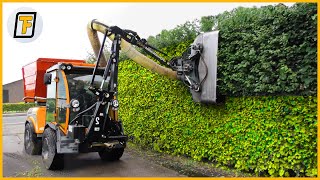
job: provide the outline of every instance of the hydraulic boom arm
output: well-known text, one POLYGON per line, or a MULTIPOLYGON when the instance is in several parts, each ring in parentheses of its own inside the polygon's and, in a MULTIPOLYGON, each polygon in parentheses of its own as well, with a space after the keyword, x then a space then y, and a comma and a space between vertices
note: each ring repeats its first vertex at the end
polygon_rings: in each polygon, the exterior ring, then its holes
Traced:
MULTIPOLYGON (((102 52, 105 41, 107 37, 113 41, 116 35, 119 36, 120 45, 118 49, 125 53, 128 57, 137 63, 146 68, 161 75, 165 76, 171 79, 177 79, 182 81, 190 90, 194 101, 206 103, 217 103, 217 62, 218 40, 218 31, 205 33, 199 35, 192 44, 183 54, 181 57, 174 57, 168 62, 158 55, 156 52, 163 54, 165 53, 148 44, 146 40, 141 38, 137 33, 131 30, 122 29, 116 26, 108 26, 96 20, 92 20, 87 27, 89 39, 97 59, 96 69, 99 66, 105 66, 108 70, 110 64, 102 52), (134 46, 141 48, 149 55, 159 62, 161 65, 137 51, 134 46), (97 33, 98 31, 105 35, 101 46, 97 33)), ((114 59, 112 55, 115 50, 111 49, 112 54, 109 59, 114 59)), ((117 71, 116 73, 116 77, 111 76, 115 81, 117 78, 117 71)), ((95 75, 95 70, 91 81, 93 82, 95 75)))
MULTIPOLYGON (((149 58, 137 51, 131 44, 139 46, 144 47, 147 52, 152 52, 151 47, 146 44, 142 44, 142 40, 136 42, 138 36, 134 36, 133 31, 127 31, 126 34, 133 35, 130 37, 122 36, 121 41, 121 50, 126 53, 127 56, 137 63, 148 69, 161 75, 163 75, 171 79, 177 79, 177 73, 171 69, 162 66, 158 64, 149 58)), ((92 21, 88 23, 87 30, 89 39, 96 57, 98 57, 101 46, 101 44, 98 37, 97 32, 104 34, 108 33, 108 38, 112 40, 114 39, 114 32, 121 31, 116 33, 120 35, 125 35, 123 31, 119 28, 113 27, 113 32, 110 27, 101 22, 96 20, 92 20, 92 21)), ((103 54, 101 56, 101 61, 99 62, 99 66, 106 66, 107 61, 103 54)))

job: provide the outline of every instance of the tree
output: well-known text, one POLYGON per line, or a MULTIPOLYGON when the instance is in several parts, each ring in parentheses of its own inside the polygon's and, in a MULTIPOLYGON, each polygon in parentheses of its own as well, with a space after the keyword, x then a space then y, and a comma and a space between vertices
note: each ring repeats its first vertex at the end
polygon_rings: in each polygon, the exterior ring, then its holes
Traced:
POLYGON ((162 30, 161 33, 155 36, 151 36, 147 39, 150 44, 160 49, 170 46, 174 46, 186 41, 193 39, 200 33, 199 22, 197 19, 191 22, 189 21, 181 25, 179 25, 175 28, 170 30, 162 30))
POLYGON ((214 25, 215 17, 213 16, 203 16, 202 18, 201 16, 200 25, 200 30, 204 32, 206 32, 211 31, 214 25))

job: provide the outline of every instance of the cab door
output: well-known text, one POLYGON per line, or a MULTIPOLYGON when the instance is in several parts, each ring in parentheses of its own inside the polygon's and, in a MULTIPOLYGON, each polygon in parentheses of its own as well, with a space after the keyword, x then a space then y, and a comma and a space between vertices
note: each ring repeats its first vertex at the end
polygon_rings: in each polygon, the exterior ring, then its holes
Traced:
POLYGON ((58 71, 57 74, 58 79, 57 84, 57 95, 56 106, 57 118, 56 120, 59 124, 64 133, 66 133, 69 120, 69 108, 68 106, 70 101, 69 98, 69 93, 67 81, 65 73, 62 71, 58 71))
POLYGON ((64 72, 62 71, 52 71, 51 74, 51 84, 47 85, 47 98, 46 109, 47 107, 46 114, 46 120, 47 122, 51 122, 55 124, 59 124, 60 129, 65 133, 67 132, 67 126, 69 119, 69 110, 68 106, 69 102, 69 95, 67 83, 64 72))
POLYGON ((56 88, 57 90, 56 81, 56 71, 52 71, 51 73, 50 71, 51 77, 51 83, 47 85, 47 92, 46 109, 46 122, 50 122, 55 123, 56 121, 56 88))

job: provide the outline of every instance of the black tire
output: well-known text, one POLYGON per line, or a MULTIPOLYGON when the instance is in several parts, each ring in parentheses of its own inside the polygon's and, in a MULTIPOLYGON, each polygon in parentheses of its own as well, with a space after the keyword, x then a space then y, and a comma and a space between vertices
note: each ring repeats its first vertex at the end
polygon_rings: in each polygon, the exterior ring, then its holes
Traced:
POLYGON ((47 169, 52 170, 60 170, 64 168, 64 155, 62 154, 57 154, 56 143, 57 139, 55 131, 49 127, 47 128, 46 128, 43 134, 42 143, 42 159, 44 164, 47 169))
POLYGON ((41 148, 42 144, 41 143, 41 139, 36 137, 38 136, 36 134, 34 131, 34 129, 30 123, 29 122, 25 124, 24 141, 24 147, 27 154, 34 155, 40 155, 41 153, 41 148))
POLYGON ((124 151, 124 148, 109 149, 105 148, 107 149, 104 149, 98 152, 101 159, 101 160, 106 161, 115 161, 119 160, 122 156, 124 151))

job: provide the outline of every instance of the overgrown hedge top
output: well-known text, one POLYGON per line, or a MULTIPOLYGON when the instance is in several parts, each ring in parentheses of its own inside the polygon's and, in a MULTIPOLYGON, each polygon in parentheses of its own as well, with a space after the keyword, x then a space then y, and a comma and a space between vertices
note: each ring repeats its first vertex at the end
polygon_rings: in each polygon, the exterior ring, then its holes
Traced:
POLYGON ((282 5, 274 6, 269 6, 262 8, 239 8, 229 13, 225 13, 218 17, 218 28, 220 31, 219 46, 218 65, 220 91, 232 95, 258 95, 275 94, 312 95, 316 95, 317 79, 316 73, 317 69, 317 8, 316 4, 305 4, 298 4, 290 8, 282 5))
POLYGON ((202 17, 200 23, 201 28, 196 28, 194 24, 188 26, 189 22, 170 31, 162 31, 159 35, 148 39, 154 44, 162 48, 172 56, 180 55, 186 46, 193 41, 192 35, 190 31, 195 30, 210 31, 213 27, 219 31, 218 70, 218 75, 219 79, 218 83, 220 92, 229 96, 254 95, 282 95, 286 94, 295 95, 316 95, 317 78, 317 4, 313 3, 298 3, 291 7, 281 5, 258 8, 238 8, 230 12, 223 13, 216 16, 202 17), (188 36, 181 36, 180 43, 175 39, 171 41, 169 37, 174 36, 179 31, 187 32, 188 36), (167 47, 163 48, 166 43, 167 47))

